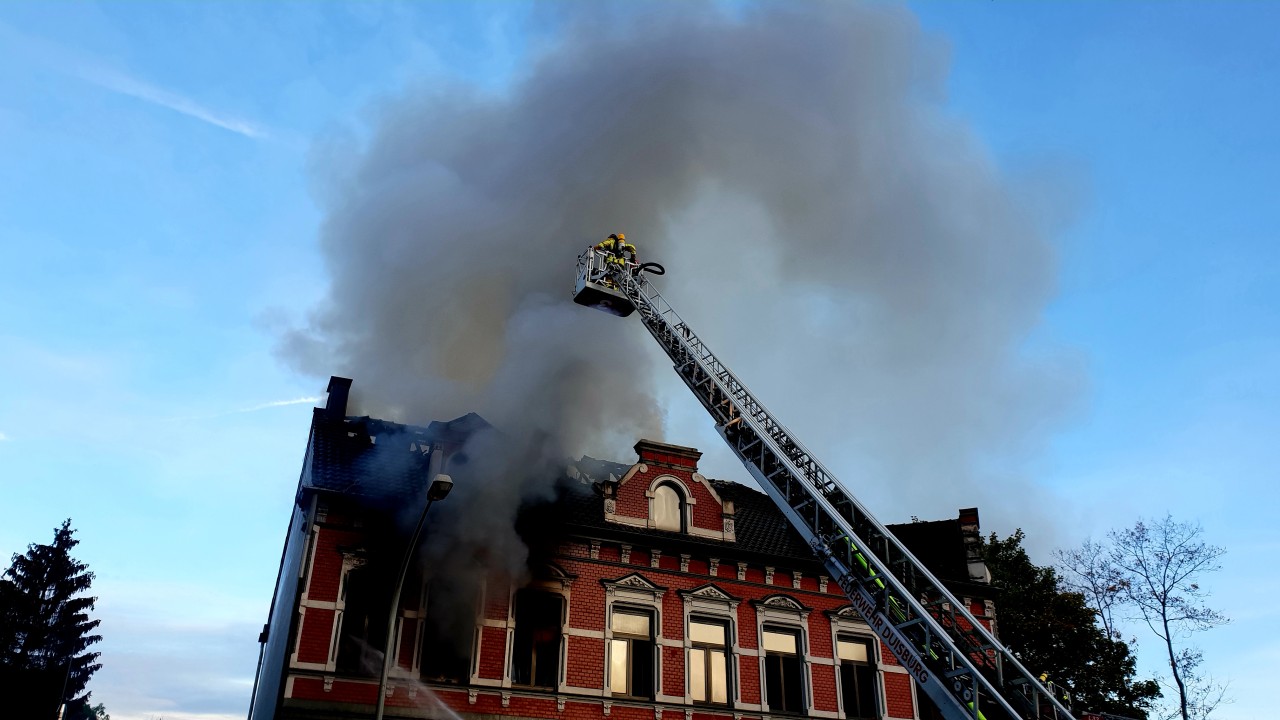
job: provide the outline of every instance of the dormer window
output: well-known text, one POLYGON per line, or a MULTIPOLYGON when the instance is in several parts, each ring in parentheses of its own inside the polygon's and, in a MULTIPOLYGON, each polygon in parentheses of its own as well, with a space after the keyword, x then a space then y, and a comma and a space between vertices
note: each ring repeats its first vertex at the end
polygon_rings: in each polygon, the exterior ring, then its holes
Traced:
POLYGON ((651 518, 653 527, 657 529, 678 532, 685 532, 685 500, 682 493, 672 483, 663 483, 654 490, 651 506, 651 518))

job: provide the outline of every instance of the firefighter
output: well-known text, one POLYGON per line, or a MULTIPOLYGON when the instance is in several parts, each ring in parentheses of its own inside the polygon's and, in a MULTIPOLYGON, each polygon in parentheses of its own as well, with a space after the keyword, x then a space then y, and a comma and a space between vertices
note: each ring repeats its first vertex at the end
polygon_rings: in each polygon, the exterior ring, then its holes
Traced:
POLYGON ((615 233, 596 245, 595 249, 606 253, 607 263, 611 265, 622 265, 629 262, 633 264, 638 263, 638 254, 634 245, 627 242, 624 233, 615 233))
MULTIPOLYGON (((611 235, 603 241, 594 246, 595 250, 605 254, 606 266, 609 271, 615 267, 624 268, 628 262, 633 263, 638 263, 638 254, 634 245, 626 242, 625 233, 616 233, 611 235)), ((611 279, 605 278, 603 283, 610 287, 615 287, 611 279)))

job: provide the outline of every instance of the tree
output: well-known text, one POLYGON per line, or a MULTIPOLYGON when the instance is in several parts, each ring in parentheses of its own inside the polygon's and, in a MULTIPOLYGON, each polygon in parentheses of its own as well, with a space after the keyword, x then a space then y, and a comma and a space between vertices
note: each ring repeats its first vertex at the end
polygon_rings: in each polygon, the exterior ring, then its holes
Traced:
POLYGON ((1071 689, 1075 707, 1089 710, 1145 719, 1154 699, 1160 695, 1159 685, 1153 680, 1134 681, 1136 661, 1127 644, 1105 631, 1097 622, 1097 615, 1080 593, 1065 590, 1054 568, 1034 565, 1023 547, 1024 534, 1020 529, 1002 541, 994 532, 984 544, 984 557, 995 587, 1001 592, 998 608, 997 625, 1000 638, 1027 669, 1036 674, 1045 673, 1050 679, 1071 689))
POLYGON ((1203 530, 1198 524, 1178 522, 1167 514, 1163 519, 1150 522, 1139 520, 1133 527, 1111 532, 1111 562, 1125 576, 1124 601, 1134 607, 1153 633, 1164 642, 1174 687, 1178 691, 1179 709, 1175 715, 1185 720, 1204 720, 1224 700, 1226 688, 1200 673, 1202 656, 1199 650, 1188 646, 1179 647, 1178 641, 1198 632, 1228 623, 1229 618, 1204 604, 1209 593, 1198 583, 1203 575, 1220 569, 1219 559, 1226 552, 1223 548, 1207 544, 1202 538, 1203 530))
POLYGON ((1117 639, 1121 637, 1114 620, 1114 611, 1124 603, 1125 594, 1129 587, 1129 580, 1111 559, 1111 551, 1109 545, 1088 539, 1077 549, 1055 551, 1054 555, 1057 560, 1057 567, 1062 571, 1061 580, 1066 589, 1080 593, 1088 604, 1097 611, 1099 619, 1107 636, 1117 639))
POLYGON ((13 556, 11 565, 0 578, 0 697, 4 697, 5 709, 14 717, 48 720, 54 718, 65 699, 68 703, 67 718, 96 713, 88 707, 89 693, 82 694, 91 676, 102 666, 96 662, 99 653, 86 651, 102 637, 93 633, 100 621, 90 619, 88 614, 94 607, 96 598, 85 596, 94 577, 85 564, 72 558, 70 552, 78 544, 68 518, 56 531, 53 543, 48 545, 31 544, 25 554, 13 556))

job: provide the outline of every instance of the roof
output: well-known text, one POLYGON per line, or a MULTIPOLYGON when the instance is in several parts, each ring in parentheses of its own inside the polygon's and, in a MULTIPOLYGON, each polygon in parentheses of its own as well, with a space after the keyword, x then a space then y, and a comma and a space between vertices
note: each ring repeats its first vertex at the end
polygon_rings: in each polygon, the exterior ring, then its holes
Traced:
POLYGON ((427 482, 429 451, 433 443, 460 444, 477 431, 491 427, 480 416, 471 413, 447 422, 432 422, 426 427, 403 424, 367 417, 345 417, 340 420, 330 417, 323 408, 313 411, 311 439, 301 481, 301 487, 366 498, 393 498, 415 493, 427 482))
MULTIPOLYGON (((423 427, 363 417, 332 418, 321 408, 313 413, 312 437, 301 483, 303 488, 356 497, 379 504, 420 492, 429 468, 429 450, 434 442, 459 446, 475 433, 492 427, 474 412, 447 422, 433 422, 423 427)), ((604 498, 597 489, 600 482, 625 475, 631 465, 585 456, 569 464, 553 501, 525 509, 521 531, 536 532, 538 528, 570 529, 579 532, 669 544, 706 545, 725 549, 729 555, 771 557, 809 564, 817 562, 809 546, 765 493, 737 482, 714 479, 709 481, 723 500, 732 501, 735 511, 735 542, 728 544, 675 532, 623 525, 605 520, 604 498)), ((894 534, 941 579, 965 581, 969 575, 959 521, 953 519, 888 526, 894 534)))
POLYGON ((605 520, 604 497, 595 490, 595 484, 612 476, 619 479, 629 470, 629 465, 584 456, 571 464, 570 481, 562 483, 553 508, 544 508, 537 514, 547 513, 554 514, 557 526, 567 525, 582 530, 600 530, 612 535, 650 536, 657 540, 728 547, 738 554, 756 554, 810 562, 816 561, 806 542, 790 525, 768 496, 761 492, 732 481, 709 480, 722 499, 734 503, 736 541, 729 546, 722 542, 697 538, 683 533, 622 525, 605 520))

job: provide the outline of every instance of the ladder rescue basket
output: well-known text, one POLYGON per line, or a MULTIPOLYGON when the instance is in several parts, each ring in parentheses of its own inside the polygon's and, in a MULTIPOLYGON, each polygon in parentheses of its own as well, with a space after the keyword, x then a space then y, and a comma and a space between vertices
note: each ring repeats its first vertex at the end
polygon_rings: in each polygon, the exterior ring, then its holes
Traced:
POLYGON ((635 305, 616 287, 615 280, 609 276, 609 267, 606 262, 606 255, 592 250, 588 250, 578 257, 578 271, 573 297, 575 303, 603 311, 616 316, 623 317, 629 316, 635 309, 635 305))

